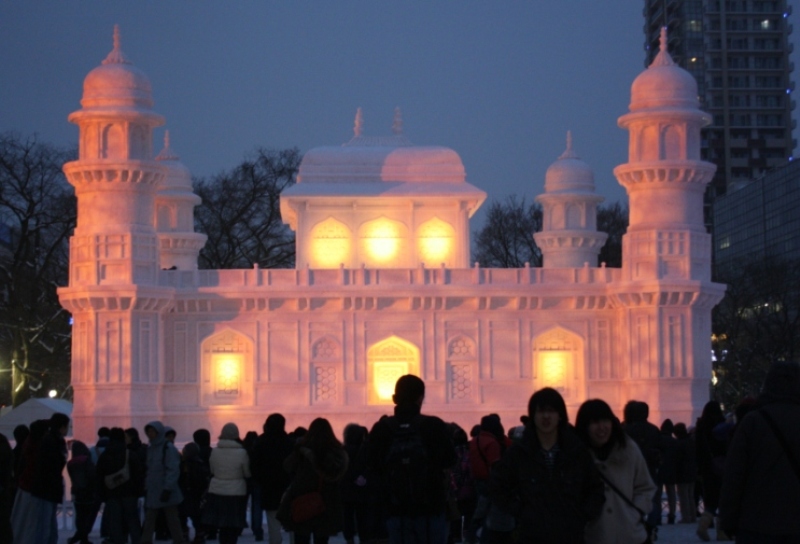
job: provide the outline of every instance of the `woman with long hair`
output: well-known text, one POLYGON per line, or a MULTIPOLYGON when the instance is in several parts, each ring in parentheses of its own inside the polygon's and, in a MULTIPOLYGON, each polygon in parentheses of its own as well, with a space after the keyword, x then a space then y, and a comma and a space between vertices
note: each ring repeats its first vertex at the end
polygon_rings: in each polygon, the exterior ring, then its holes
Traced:
POLYGON ((343 510, 339 481, 343 478, 348 466, 348 456, 343 446, 336 437, 328 420, 323 418, 316 418, 309 427, 308 431, 298 443, 293 452, 285 461, 284 466, 293 479, 284 496, 278 511, 278 518, 285 529, 295 532, 295 544, 310 544, 312 535, 315 544, 327 544, 329 537, 335 535, 342 530, 343 510), (312 508, 309 503, 316 503, 312 508))
POLYGON ((626 436, 619 421, 607 403, 599 399, 592 399, 583 403, 579 409, 576 421, 576 432, 588 447, 605 483, 605 505, 601 514, 597 519, 589 522, 586 528, 586 541, 599 544, 638 544, 650 542, 645 520, 652 506, 652 500, 656 487, 650 476, 646 460, 634 441, 626 436))

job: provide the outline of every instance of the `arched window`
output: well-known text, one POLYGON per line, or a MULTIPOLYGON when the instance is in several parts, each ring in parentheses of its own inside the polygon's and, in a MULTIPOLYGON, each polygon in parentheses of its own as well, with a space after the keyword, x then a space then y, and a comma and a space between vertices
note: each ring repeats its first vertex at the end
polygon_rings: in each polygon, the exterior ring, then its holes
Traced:
POLYGON ((420 375, 419 351, 417 347, 409 342, 396 336, 392 336, 371 346, 367 352, 367 372, 368 404, 391 404, 395 386, 397 379, 404 375, 409 374, 420 375))
POLYGON ((452 226, 438 218, 433 218, 419 226, 417 230, 417 240, 419 260, 432 267, 437 266, 443 263, 447 266, 452 265, 453 256, 455 251, 455 232, 452 226))
POLYGON ((403 223, 382 217, 362 224, 359 230, 359 260, 371 268, 407 267, 407 228, 403 223))
POLYGON ((534 389, 539 389, 543 387, 551 387, 561 392, 567 403, 582 398, 582 393, 585 387, 585 375, 583 370, 582 341, 578 335, 559 327, 551 330, 535 338, 533 344, 533 371, 534 389))
POLYGON ((253 366, 253 344, 251 340, 242 334, 232 330, 226 330, 204 340, 201 345, 202 362, 201 367, 201 402, 203 406, 218 405, 252 405, 254 401, 253 366))
POLYGON ((311 235, 311 243, 309 259, 309 265, 313 268, 338 268, 342 263, 347 267, 351 266, 351 231, 345 224, 333 218, 329 217, 312 228, 311 235))
POLYGON ((458 334, 449 341, 447 346, 448 382, 448 400, 452 402, 469 402, 473 400, 476 392, 475 378, 477 370, 477 348, 475 342, 466 335, 458 334))
POLYGON ((338 403, 340 399, 340 385, 339 381, 342 370, 341 354, 342 350, 339 341, 330 336, 325 336, 315 341, 311 347, 311 358, 312 362, 310 371, 311 385, 311 403, 316 404, 322 404, 329 405, 338 403))

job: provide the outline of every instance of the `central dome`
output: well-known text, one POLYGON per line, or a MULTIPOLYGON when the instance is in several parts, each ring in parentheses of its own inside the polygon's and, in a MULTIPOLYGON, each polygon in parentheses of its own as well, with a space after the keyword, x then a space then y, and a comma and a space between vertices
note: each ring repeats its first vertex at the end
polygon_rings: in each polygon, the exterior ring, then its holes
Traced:
POLYGON ((459 155, 450 148, 435 146, 414 146, 402 133, 399 112, 395 113, 394 135, 382 137, 369 137, 361 135, 361 116, 360 109, 356 116, 355 136, 348 142, 339 147, 331 146, 313 148, 305 154, 300 165, 297 179, 298 183, 392 182, 419 183, 433 182, 462 183, 466 181, 465 169, 459 155))

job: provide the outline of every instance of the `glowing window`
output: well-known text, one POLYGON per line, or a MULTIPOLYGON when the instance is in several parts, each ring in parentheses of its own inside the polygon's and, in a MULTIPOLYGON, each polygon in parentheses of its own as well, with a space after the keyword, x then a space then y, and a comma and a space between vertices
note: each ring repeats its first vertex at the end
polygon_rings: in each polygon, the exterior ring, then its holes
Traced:
POLYGON ((368 384, 368 403, 373 404, 391 404, 397 379, 406 374, 419 374, 419 351, 414 345, 395 336, 393 336, 372 346, 367 352, 368 372, 367 380, 368 384))
POLYGON ((581 396, 584 385, 584 374, 580 347, 581 343, 580 338, 572 333, 562 329, 554 329, 534 339, 533 368, 534 388, 551 387, 561 392, 568 402, 581 396))
POLYGON ((454 229, 447 223, 437 218, 433 218, 420 226, 418 230, 418 249, 420 260, 433 266, 436 266, 442 263, 449 264, 451 259, 454 247, 454 229))
POLYGON ((563 390, 567 376, 567 362, 571 354, 564 351, 549 351, 540 353, 539 358, 539 382, 542 387, 550 387, 563 390))
POLYGON ((362 225, 360 230, 361 236, 361 257, 365 264, 373 266, 384 266, 388 265, 401 266, 401 262, 405 235, 405 227, 401 223, 382 217, 362 225))
POLYGON ((315 268, 338 268, 343 262, 346 266, 350 264, 351 244, 351 232, 344 224, 332 218, 328 218, 315 226, 311 232, 311 244, 310 267, 315 268))
POLYGON ((214 381, 214 390, 215 396, 220 397, 238 396, 240 391, 243 362, 243 357, 239 354, 224 353, 212 355, 212 369, 214 381))

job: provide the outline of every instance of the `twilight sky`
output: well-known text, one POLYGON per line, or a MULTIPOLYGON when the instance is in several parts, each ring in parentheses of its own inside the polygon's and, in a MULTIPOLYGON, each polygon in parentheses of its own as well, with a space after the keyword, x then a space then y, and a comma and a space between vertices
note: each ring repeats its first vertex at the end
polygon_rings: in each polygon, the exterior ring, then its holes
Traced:
MULTIPOLYGON (((196 176, 206 176, 234 166, 255 147, 307 149, 349 141, 357 106, 364 110, 364 135, 389 135, 395 105, 403 110, 405 135, 417 145, 442 145, 458 151, 466 167, 468 181, 499 199, 514 193, 530 199, 543 191, 545 170, 563 152, 566 130, 572 129, 575 150, 594 168, 598 191, 612 201, 626 198, 611 169, 627 159, 627 133, 616 127, 616 119, 627 111, 630 83, 644 67, 642 2, 638 0, 437 1, 352 1, 128 2, 43 0, 35 2, 0 2, 0 131, 13 130, 59 144, 76 145, 78 129, 66 121, 67 114, 79 108, 83 77, 111 51, 113 24, 121 25, 122 50, 152 81, 156 111, 166 117, 173 148, 196 176)), ((155 150, 160 150, 164 127, 157 129, 155 150)))

